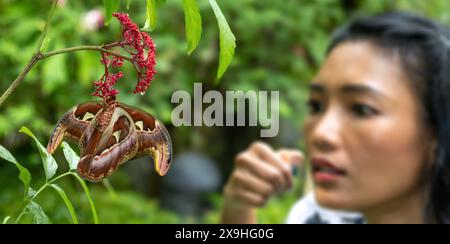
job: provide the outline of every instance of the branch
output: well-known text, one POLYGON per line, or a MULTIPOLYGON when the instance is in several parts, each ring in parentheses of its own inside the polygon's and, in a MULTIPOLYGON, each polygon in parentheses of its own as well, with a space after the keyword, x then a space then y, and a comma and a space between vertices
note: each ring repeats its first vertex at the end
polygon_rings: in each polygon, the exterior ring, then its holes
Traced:
POLYGON ((32 56, 31 60, 28 63, 24 69, 19 75, 12 83, 8 89, 4 92, 0 98, 0 107, 6 99, 15 89, 18 85, 26 76, 29 72, 34 66, 36 64, 41 60, 57 55, 66 53, 87 50, 98 51, 107 53, 124 59, 133 63, 132 59, 128 57, 113 51, 106 49, 101 46, 78 46, 49 52, 43 54, 39 52, 32 56))
POLYGON ((78 51, 89 50, 104 52, 124 59, 129 61, 132 62, 132 59, 128 57, 113 51, 103 48, 103 46, 79 46, 75 47, 67 48, 63 49, 49 52, 41 55, 40 60, 56 55, 62 54, 65 53, 78 51))
POLYGON ((53 0, 53 2, 48 14, 47 17, 42 33, 38 42, 37 49, 36 47, 35 55, 39 55, 41 52, 41 51, 45 37, 46 37, 51 23, 51 20, 53 16, 54 10, 57 4, 58 0, 53 0))
POLYGON ((38 42, 35 53, 34 54, 24 69, 19 75, 11 84, 8 88, 2 95, 0 98, 0 107, 3 103, 7 98, 15 89, 19 84, 26 76, 33 67, 40 59, 42 46, 45 38, 48 32, 48 31, 53 14, 55 8, 57 4, 58 0, 53 0, 53 2, 51 8, 48 13, 44 28, 38 42))

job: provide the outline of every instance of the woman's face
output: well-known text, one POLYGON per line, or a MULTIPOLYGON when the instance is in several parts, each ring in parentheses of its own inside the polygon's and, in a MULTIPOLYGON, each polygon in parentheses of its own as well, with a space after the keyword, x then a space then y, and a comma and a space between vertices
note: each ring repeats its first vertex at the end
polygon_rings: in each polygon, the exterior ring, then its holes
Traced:
POLYGON ((304 127, 306 142, 312 165, 316 197, 319 203, 330 208, 361 211, 370 211, 380 206, 393 206, 404 199, 423 193, 427 175, 432 161, 432 137, 422 121, 421 106, 419 100, 411 88, 410 83, 398 57, 387 52, 367 41, 349 41, 338 45, 330 54, 310 86, 310 112, 304 127))

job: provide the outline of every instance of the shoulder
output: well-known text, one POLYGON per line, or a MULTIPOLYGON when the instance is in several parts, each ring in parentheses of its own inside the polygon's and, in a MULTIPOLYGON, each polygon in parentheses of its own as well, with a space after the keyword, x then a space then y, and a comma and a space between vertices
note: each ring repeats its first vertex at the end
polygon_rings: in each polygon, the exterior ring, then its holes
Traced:
POLYGON ((338 211, 329 209, 321 207, 316 201, 313 193, 309 193, 294 204, 288 216, 286 223, 291 224, 342 224, 363 223, 363 219, 360 213, 338 211))

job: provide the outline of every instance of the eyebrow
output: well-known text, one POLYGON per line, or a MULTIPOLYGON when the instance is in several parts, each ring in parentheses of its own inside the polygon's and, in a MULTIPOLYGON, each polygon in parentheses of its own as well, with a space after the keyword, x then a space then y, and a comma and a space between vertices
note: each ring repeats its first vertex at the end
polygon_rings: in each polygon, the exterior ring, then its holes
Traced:
MULTIPOLYGON (((339 89, 340 93, 346 94, 351 93, 365 93, 374 94, 380 96, 385 97, 385 95, 379 91, 379 90, 369 86, 363 85, 345 85, 339 89)), ((316 83, 312 83, 309 87, 310 91, 321 93, 325 93, 326 92, 326 88, 322 85, 316 83)))

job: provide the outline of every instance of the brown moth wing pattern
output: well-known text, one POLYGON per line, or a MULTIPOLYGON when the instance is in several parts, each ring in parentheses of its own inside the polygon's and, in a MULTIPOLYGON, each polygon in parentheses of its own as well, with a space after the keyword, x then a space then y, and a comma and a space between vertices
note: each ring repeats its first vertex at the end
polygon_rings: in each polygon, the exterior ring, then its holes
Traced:
POLYGON ((108 107, 107 105, 99 102, 88 102, 73 107, 68 111, 58 123, 51 136, 46 149, 52 154, 64 139, 70 139, 78 143, 80 150, 80 160, 77 166, 78 174, 84 179, 95 182, 103 179, 111 174, 122 164, 131 159, 149 155, 152 157, 155 165, 155 171, 161 176, 166 174, 170 167, 172 156, 172 146, 170 136, 165 126, 151 115, 142 110, 119 103, 108 107))
POLYGON ((138 144, 138 150, 136 156, 133 158, 138 158, 148 154, 153 158, 155 170, 161 176, 165 175, 169 170, 172 158, 172 145, 170 136, 167 130, 161 122, 145 111, 122 104, 119 105, 125 109, 132 118, 137 132, 138 144))
POLYGON ((138 149, 137 136, 132 119, 124 109, 117 107, 114 111, 110 123, 105 131, 100 132, 95 122, 87 129, 81 139, 80 144, 83 148, 80 161, 78 165, 78 172, 83 178, 94 182, 99 181, 113 173, 120 165, 134 157, 138 149))
POLYGON ((92 102, 88 102, 86 103, 80 104, 73 107, 68 111, 58 123, 51 135, 47 148, 48 152, 52 154, 59 146, 63 139, 68 139, 78 143, 81 137, 88 126, 97 113, 101 110, 102 106, 100 103, 92 102))

